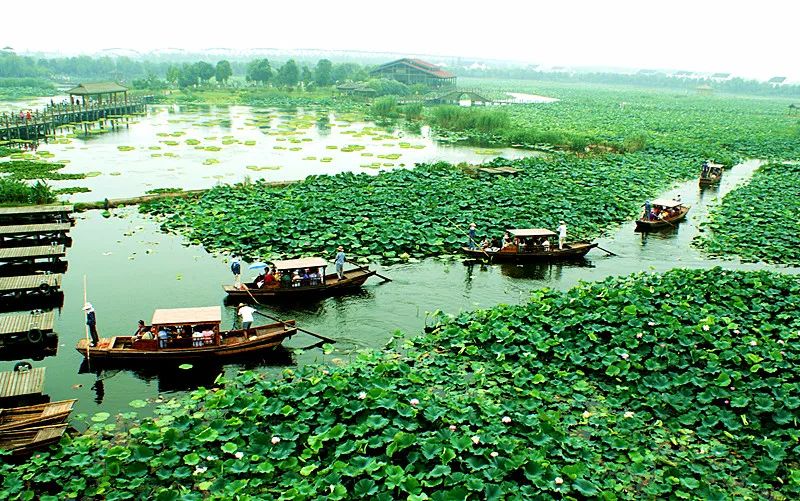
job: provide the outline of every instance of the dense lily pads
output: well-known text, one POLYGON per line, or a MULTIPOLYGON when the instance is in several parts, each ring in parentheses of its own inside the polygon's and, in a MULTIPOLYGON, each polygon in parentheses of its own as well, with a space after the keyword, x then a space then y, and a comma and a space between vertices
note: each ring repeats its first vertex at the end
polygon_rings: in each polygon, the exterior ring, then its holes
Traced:
POLYGON ((402 349, 359 352, 348 365, 286 370, 279 380, 249 371, 156 408, 154 417, 128 422, 121 415, 119 428, 98 419, 87 435, 62 441, 54 453, 19 464, 0 463, 3 498, 97 498, 113 493, 115 498, 201 498, 340 499, 361 497, 378 500, 413 499, 760 499, 790 500, 800 497, 798 407, 800 340, 800 279, 762 272, 735 272, 716 270, 675 270, 662 275, 645 274, 580 285, 567 292, 536 290, 527 304, 440 317, 429 333, 404 341, 402 349))

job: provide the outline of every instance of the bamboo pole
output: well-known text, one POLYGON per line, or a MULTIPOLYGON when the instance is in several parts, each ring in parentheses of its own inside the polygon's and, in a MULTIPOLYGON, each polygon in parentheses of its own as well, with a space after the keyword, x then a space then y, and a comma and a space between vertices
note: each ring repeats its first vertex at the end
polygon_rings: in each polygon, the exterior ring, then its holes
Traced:
MULTIPOLYGON (((87 363, 91 362, 90 361, 90 352, 89 348, 91 343, 89 339, 89 326, 86 322, 85 329, 85 335, 87 342, 86 355, 87 363)), ((83 277, 84 287, 84 306, 88 302, 87 287, 87 278, 85 273, 83 277)), ((88 311, 85 315, 88 316, 88 311)))

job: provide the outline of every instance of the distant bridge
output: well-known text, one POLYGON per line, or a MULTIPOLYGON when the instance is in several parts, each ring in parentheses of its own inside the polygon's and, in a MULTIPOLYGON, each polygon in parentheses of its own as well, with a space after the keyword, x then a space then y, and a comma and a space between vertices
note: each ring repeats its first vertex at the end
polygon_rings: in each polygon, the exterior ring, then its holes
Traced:
POLYGON ((445 88, 422 95, 418 96, 406 96, 398 102, 401 104, 415 103, 434 104, 458 104, 464 100, 468 100, 475 104, 493 104, 496 102, 480 94, 480 89, 473 89, 445 88))

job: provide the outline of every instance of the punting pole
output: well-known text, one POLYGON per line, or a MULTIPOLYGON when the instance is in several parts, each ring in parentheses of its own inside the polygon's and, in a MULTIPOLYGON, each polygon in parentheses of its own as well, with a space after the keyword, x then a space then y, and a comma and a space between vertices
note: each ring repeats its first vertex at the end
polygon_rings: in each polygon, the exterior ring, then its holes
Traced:
MULTIPOLYGON (((85 328, 85 336, 87 341, 87 345, 86 352, 87 363, 90 362, 90 351, 89 349, 91 344, 89 334, 89 327, 87 322, 85 328)), ((83 277, 84 301, 84 306, 88 302, 87 295, 87 278, 85 273, 83 277)), ((87 311, 85 315, 89 315, 87 311)))
MULTIPOLYGON (((335 344, 336 340, 326 337, 305 329, 298 327, 296 325, 292 326, 297 330, 306 333, 324 341, 335 344)), ((277 321, 285 326, 289 325, 278 318, 271 316, 259 311, 255 311, 260 315, 272 320, 277 321)), ((244 289, 255 303, 260 305, 265 306, 256 299, 249 290, 248 288, 244 289)))

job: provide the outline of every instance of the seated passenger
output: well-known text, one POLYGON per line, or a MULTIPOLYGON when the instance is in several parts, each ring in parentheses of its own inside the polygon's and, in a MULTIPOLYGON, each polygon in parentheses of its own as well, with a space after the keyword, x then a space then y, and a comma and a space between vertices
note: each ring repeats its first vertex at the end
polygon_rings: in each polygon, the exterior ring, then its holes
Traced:
POLYGON ((148 330, 143 320, 139 320, 138 322, 137 329, 134 335, 134 340, 136 340, 141 339, 144 333, 149 331, 148 330))
POLYGON ((166 328, 162 327, 158 332, 159 349, 160 348, 166 348, 168 343, 169 338, 169 334, 166 328))
POLYGON ((541 244, 543 248, 545 251, 549 251, 550 249, 550 243, 548 238, 544 238, 541 244))
POLYGON ((506 232, 503 237, 502 244, 502 248, 505 248, 512 244, 512 241, 509 233, 507 232, 506 232))
POLYGON ((281 283, 282 287, 290 287, 292 282, 292 278, 290 274, 287 269, 287 271, 283 271, 281 274, 281 283))
POLYGON ((291 280, 293 288, 294 287, 299 287, 301 284, 301 280, 302 280, 298 270, 296 269, 295 269, 292 274, 291 280))
POLYGON ((267 274, 261 288, 267 288, 275 286, 277 281, 275 277, 272 273, 268 273, 270 274, 267 274))
POLYGON ((204 342, 204 337, 203 332, 202 332, 198 330, 192 333, 192 346, 194 347, 198 347, 203 346, 204 342))
POLYGON ((481 241, 480 246, 482 249, 486 249, 486 248, 491 246, 491 243, 488 238, 485 238, 481 241))
POLYGON ((302 284, 306 286, 310 284, 310 279, 309 270, 305 268, 301 277, 302 284))
POLYGON ((320 277, 316 270, 316 268, 314 271, 313 269, 309 275, 309 281, 310 285, 314 286, 319 285, 320 277))

